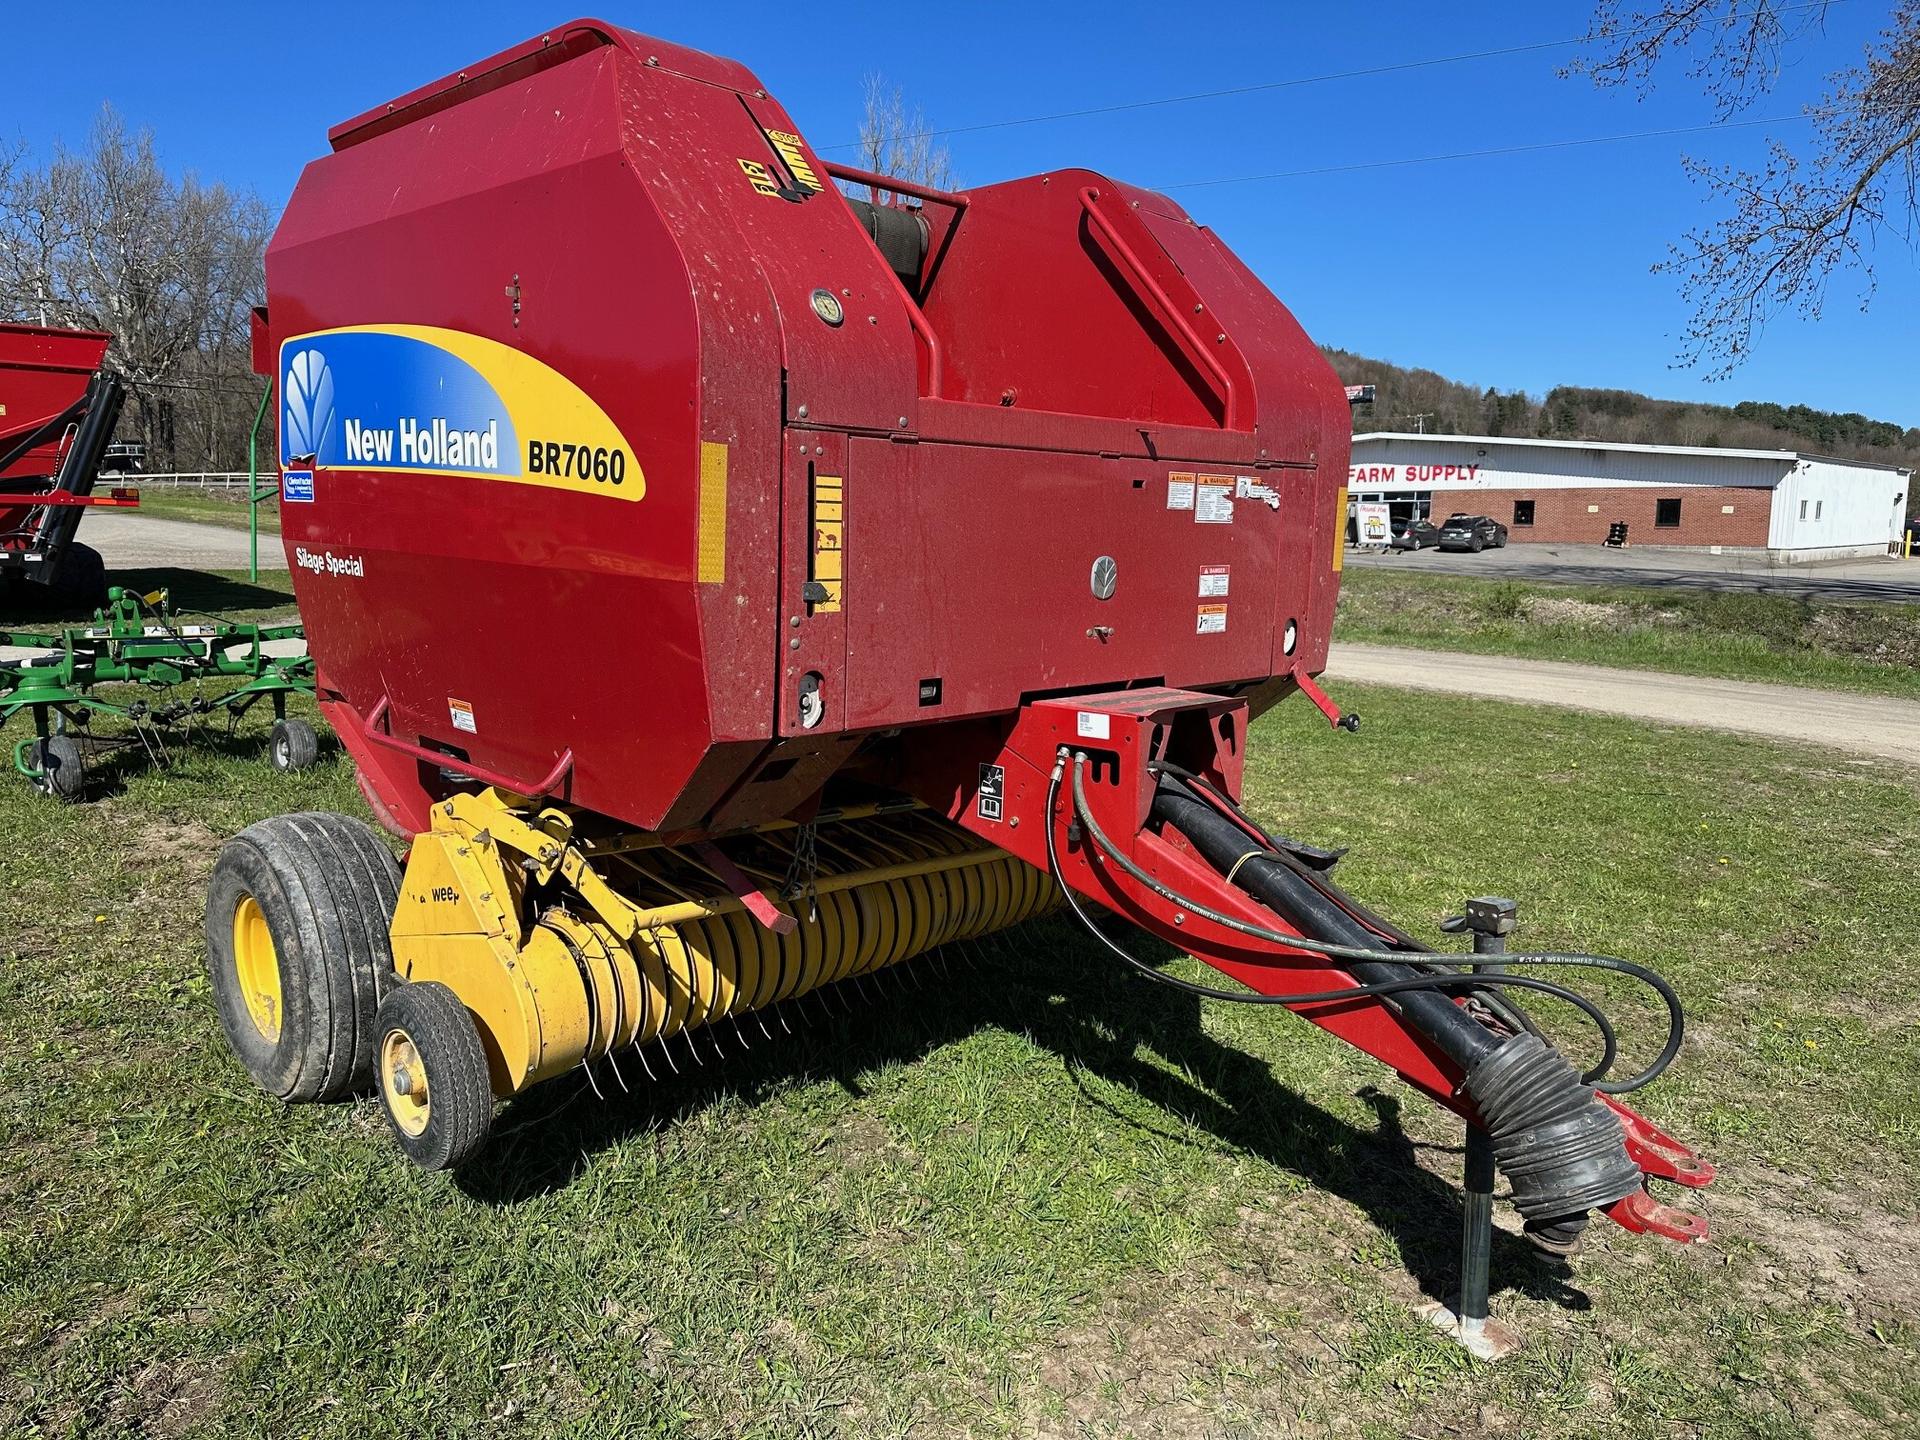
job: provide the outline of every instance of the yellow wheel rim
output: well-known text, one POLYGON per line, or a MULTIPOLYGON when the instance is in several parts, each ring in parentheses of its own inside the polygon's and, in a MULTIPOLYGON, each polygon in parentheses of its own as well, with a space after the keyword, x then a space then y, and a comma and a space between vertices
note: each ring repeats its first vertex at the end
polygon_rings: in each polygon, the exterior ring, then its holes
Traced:
POLYGON ((409 1136, 418 1136, 424 1131, 430 1119, 431 1107, 427 1073, 417 1048, 406 1030, 395 1029, 383 1038, 379 1060, 380 1083, 388 1110, 401 1130, 409 1136))
POLYGON ((282 1032, 283 1016, 281 974, 274 942, 261 907, 251 895, 241 897, 233 918, 233 951, 236 978, 248 1012, 259 1032, 270 1042, 277 1042, 282 1032))

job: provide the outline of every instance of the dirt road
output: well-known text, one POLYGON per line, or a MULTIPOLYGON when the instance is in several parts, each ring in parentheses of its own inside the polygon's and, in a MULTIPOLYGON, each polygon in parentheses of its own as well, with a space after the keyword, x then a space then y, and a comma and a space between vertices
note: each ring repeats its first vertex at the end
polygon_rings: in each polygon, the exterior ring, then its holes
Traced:
MULTIPOLYGON (((109 569, 173 567, 191 569, 246 570, 249 557, 249 535, 242 529, 134 514, 104 511, 87 516, 76 538, 100 551, 109 569)), ((262 569, 284 570, 288 567, 279 534, 264 533, 260 538, 259 556, 262 569)))
POLYGON ((1920 703, 1894 698, 1739 681, 1523 659, 1335 643, 1329 662, 1327 680, 1377 683, 1613 714, 1673 725, 1715 729, 1825 746, 1920 767, 1920 703))

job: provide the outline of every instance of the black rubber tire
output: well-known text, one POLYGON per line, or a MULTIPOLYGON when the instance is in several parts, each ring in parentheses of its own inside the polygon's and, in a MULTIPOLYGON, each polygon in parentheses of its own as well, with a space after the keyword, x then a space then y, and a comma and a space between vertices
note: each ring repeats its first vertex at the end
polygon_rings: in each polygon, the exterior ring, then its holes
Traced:
POLYGON ((395 1099, 384 1082, 380 1086, 382 1108, 395 1138, 412 1162, 427 1170, 453 1169, 470 1159, 484 1143, 492 1123, 493 1102, 486 1056, 475 1021, 453 990, 438 981, 399 984, 381 1003, 375 1027, 375 1054, 385 1053, 390 1037, 402 1034, 415 1050, 427 1080, 428 1105, 423 1127, 413 1134, 395 1112, 395 1099))
POLYGON ((43 793, 68 803, 76 803, 83 798, 85 787, 84 755, 79 745, 71 736, 56 735, 34 741, 28 761, 42 773, 35 786, 43 793))
POLYGON ((1469 548, 1470 552, 1476 554, 1481 553, 1484 548, 1484 542, 1480 537, 1476 536, 1470 541, 1469 548))
POLYGON ((269 753, 274 768, 283 772, 294 772, 310 767, 317 761, 319 752, 319 739, 314 727, 303 719, 295 718, 276 719, 271 732, 269 753))
POLYGON ((205 925, 209 973, 223 1029, 237 1057, 264 1091, 288 1101, 329 1101, 371 1086, 374 1020, 380 1000, 396 985, 388 932, 399 894, 400 866, 372 830, 358 819, 334 813, 308 812, 270 818, 247 828, 222 847, 209 885, 205 925), (249 896, 257 903, 273 942, 279 977, 280 1029, 271 1036, 252 1018, 236 968, 234 922, 240 904, 249 896))
POLYGON ((91 546, 74 543, 69 545, 61 557, 59 570, 52 587, 55 599, 64 606, 76 609, 95 610, 107 604, 107 572, 103 556, 91 546))

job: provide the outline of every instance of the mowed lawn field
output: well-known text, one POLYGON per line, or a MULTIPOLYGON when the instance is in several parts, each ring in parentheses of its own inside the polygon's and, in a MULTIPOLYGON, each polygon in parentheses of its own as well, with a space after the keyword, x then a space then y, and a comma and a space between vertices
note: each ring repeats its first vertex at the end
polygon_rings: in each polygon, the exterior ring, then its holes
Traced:
MULTIPOLYGON (((1493 890, 1521 898, 1527 943, 1594 947, 1660 965, 1684 990, 1694 1022, 1674 1072, 1633 1102, 1719 1163, 1709 1243, 1685 1249, 1595 1223, 1589 1253, 1566 1268, 1531 1257, 1501 1206, 1495 1309, 1528 1339, 1498 1367, 1470 1361, 1413 1313, 1454 1275, 1460 1126, 1366 1059, 1293 1016, 1194 1002, 1129 976, 1056 918, 850 1003, 814 1006, 707 1067, 602 1100, 569 1079, 507 1107, 482 1162, 457 1180, 415 1172, 390 1141, 374 1103, 286 1109, 257 1092, 224 1047, 203 969, 200 900, 220 838, 280 810, 361 807, 341 756, 302 777, 278 777, 249 741, 120 777, 95 804, 71 809, 0 786, 0 1435, 419 1436, 1845 1436, 1919 1434, 1920 1007, 1910 962, 1920 922, 1920 778, 1831 755, 1589 716, 1349 689, 1364 730, 1338 735, 1296 701, 1254 729, 1249 806, 1283 832, 1353 849, 1339 873, 1353 892, 1425 935, 1464 897, 1493 890)), ((1658 1018, 1626 989, 1613 994, 1630 1058, 1647 1054, 1658 1018)), ((1580 1054, 1588 1037, 1550 1016, 1580 1054)))

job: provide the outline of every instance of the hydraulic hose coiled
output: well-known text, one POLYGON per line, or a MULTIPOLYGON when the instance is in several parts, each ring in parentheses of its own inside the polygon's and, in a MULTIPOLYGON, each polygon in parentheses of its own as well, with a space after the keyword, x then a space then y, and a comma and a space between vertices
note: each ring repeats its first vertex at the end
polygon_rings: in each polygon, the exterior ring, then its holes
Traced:
MULTIPOLYGON (((1611 1059, 1612 1029, 1591 1003, 1562 987, 1527 976, 1449 973, 1424 967, 1462 961, 1389 952, 1335 898, 1329 887, 1315 884, 1269 842, 1262 851, 1249 851, 1247 823, 1238 823, 1164 776, 1152 816, 1183 834, 1214 867, 1302 932, 1297 936, 1244 923, 1173 892, 1132 862, 1104 835, 1085 801, 1085 756, 1074 756, 1073 811, 1100 858, 1191 913, 1285 947, 1337 957, 1362 984, 1335 991, 1273 995, 1216 991, 1161 975, 1101 936, 1124 959, 1151 978, 1222 1000, 1299 1005, 1365 997, 1381 998, 1457 1063, 1493 1142, 1496 1164, 1507 1173, 1528 1228, 1552 1234, 1577 1231, 1587 1211, 1627 1197, 1641 1187, 1641 1171, 1627 1153, 1621 1122, 1565 1058, 1529 1028, 1510 1035, 1488 1027, 1447 997, 1464 989, 1497 986, 1544 990, 1576 1003, 1600 1024, 1611 1059)), ((1652 977, 1669 1006, 1670 1030, 1666 1051, 1635 1085, 1662 1069, 1679 1045, 1681 1019, 1671 987, 1652 977)), ((1594 964, 1649 975, 1640 968, 1603 957, 1555 956, 1510 957, 1511 961, 1594 964)), ((1057 877, 1059 863, 1050 838, 1064 755, 1049 791, 1049 860, 1057 877)), ((1068 903, 1086 920, 1069 890, 1068 903)))

